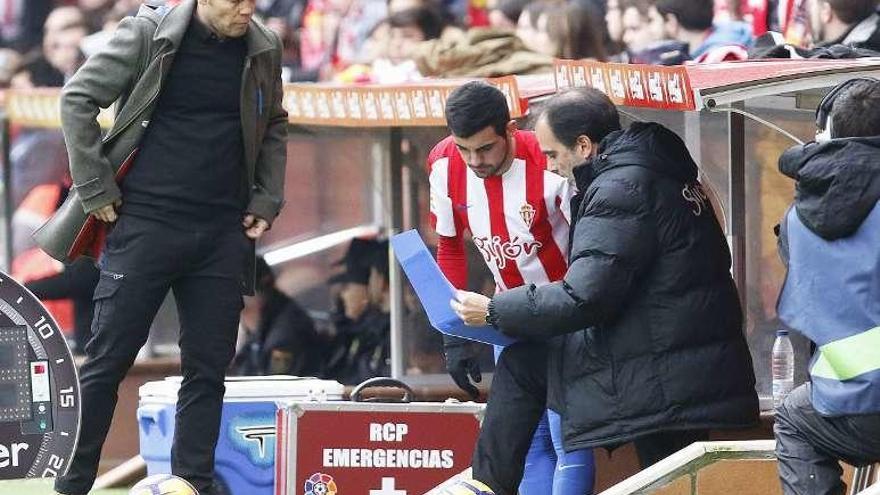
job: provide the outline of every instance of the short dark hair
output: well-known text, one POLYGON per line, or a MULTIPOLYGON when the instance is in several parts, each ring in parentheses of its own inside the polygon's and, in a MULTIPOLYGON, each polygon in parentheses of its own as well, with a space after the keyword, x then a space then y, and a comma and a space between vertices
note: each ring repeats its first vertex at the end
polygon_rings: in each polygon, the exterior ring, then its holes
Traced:
POLYGON ((400 11, 390 15, 388 18, 388 23, 390 27, 395 28, 416 27, 422 32, 425 40, 431 40, 439 38, 444 28, 444 22, 440 14, 432 8, 426 7, 419 7, 400 11))
POLYGON ((675 16, 681 26, 685 29, 691 31, 704 31, 709 29, 713 26, 714 8, 714 4, 713 0, 657 0, 655 6, 660 14, 665 18, 669 14, 675 16))
POLYGON ((880 87, 880 81, 865 80, 854 83, 835 99, 830 116, 832 125, 831 130, 833 138, 857 137, 880 136, 880 87))
POLYGON ((481 81, 471 81, 457 88, 448 97, 445 108, 447 124, 453 135, 463 138, 467 138, 490 126, 494 129, 497 135, 504 136, 506 127, 510 120, 510 113, 505 96, 500 90, 489 84, 481 81))
POLYGON ((836 17, 842 22, 849 25, 855 24, 865 19, 874 13, 878 5, 878 0, 825 0, 830 6, 836 17))
POLYGON ((556 138, 566 147, 573 148, 579 136, 586 135, 592 141, 597 144, 609 134, 614 131, 621 129, 618 111, 612 101, 602 92, 594 88, 577 88, 567 90, 554 96, 546 102, 541 118, 546 121, 556 138))

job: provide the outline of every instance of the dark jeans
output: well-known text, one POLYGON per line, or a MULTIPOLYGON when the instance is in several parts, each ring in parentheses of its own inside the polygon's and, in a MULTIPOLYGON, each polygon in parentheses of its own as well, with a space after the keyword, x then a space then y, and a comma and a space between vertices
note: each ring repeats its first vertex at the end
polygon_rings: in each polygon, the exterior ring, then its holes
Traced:
POLYGON ((114 226, 107 239, 104 253, 100 262, 101 274, 94 295, 93 337, 86 347, 87 359, 80 369, 82 419, 80 436, 69 472, 56 480, 55 490, 68 495, 86 494, 90 489, 96 476, 101 449, 107 434, 117 400, 117 389, 147 338, 151 322, 170 288, 174 292, 181 325, 179 339, 183 380, 178 395, 175 432, 171 455, 172 473, 190 481, 203 495, 211 495, 214 466, 214 450, 217 442, 224 387, 225 370, 233 357, 240 311, 242 307, 242 269, 250 252, 250 242, 237 225, 215 230, 185 231, 144 219, 123 215, 114 226))
POLYGON ((472 461, 473 477, 491 487, 496 495, 515 495, 523 475, 525 459, 539 421, 546 410, 547 380, 547 346, 539 343, 520 342, 508 346, 502 351, 497 362, 481 430, 472 461))
POLYGON ((845 486, 841 479, 842 470, 838 461, 842 460, 854 466, 860 466, 880 461, 880 414, 857 416, 823 417, 811 405, 811 385, 807 383, 795 389, 776 410, 775 421, 776 452, 781 483, 784 495, 841 495, 845 493, 845 486))

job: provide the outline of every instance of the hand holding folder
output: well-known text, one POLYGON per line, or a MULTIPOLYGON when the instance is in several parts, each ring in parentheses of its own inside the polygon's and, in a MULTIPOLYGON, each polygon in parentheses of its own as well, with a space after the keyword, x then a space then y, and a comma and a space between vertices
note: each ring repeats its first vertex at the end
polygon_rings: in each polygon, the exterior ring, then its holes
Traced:
POLYGON ((494 345, 507 345, 515 341, 511 338, 506 336, 491 326, 467 326, 456 314, 449 304, 456 296, 456 290, 443 274, 433 257, 416 230, 410 230, 392 237, 390 242, 397 260, 401 265, 425 310, 431 325, 442 333, 494 345))

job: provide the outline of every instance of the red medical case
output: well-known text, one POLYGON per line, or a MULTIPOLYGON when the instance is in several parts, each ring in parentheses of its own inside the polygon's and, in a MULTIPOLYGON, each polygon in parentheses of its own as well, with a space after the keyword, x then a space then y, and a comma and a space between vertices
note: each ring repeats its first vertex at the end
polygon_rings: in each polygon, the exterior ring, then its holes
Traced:
POLYGON ((293 400, 282 404, 277 413, 277 427, 275 495, 420 495, 470 466, 473 450, 479 431, 483 405, 472 403, 425 403, 311 402, 293 400))

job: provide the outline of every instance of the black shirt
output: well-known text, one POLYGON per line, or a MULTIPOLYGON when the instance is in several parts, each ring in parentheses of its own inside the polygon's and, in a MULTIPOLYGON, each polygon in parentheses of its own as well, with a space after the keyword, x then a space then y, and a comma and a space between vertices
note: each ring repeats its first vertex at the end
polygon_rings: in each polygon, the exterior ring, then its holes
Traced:
POLYGON ((237 225, 245 208, 244 161, 240 108, 242 76, 247 49, 245 37, 221 40, 194 16, 174 58, 173 65, 163 84, 157 105, 141 143, 135 162, 122 185, 122 211, 126 214, 172 223, 183 228, 237 225))

